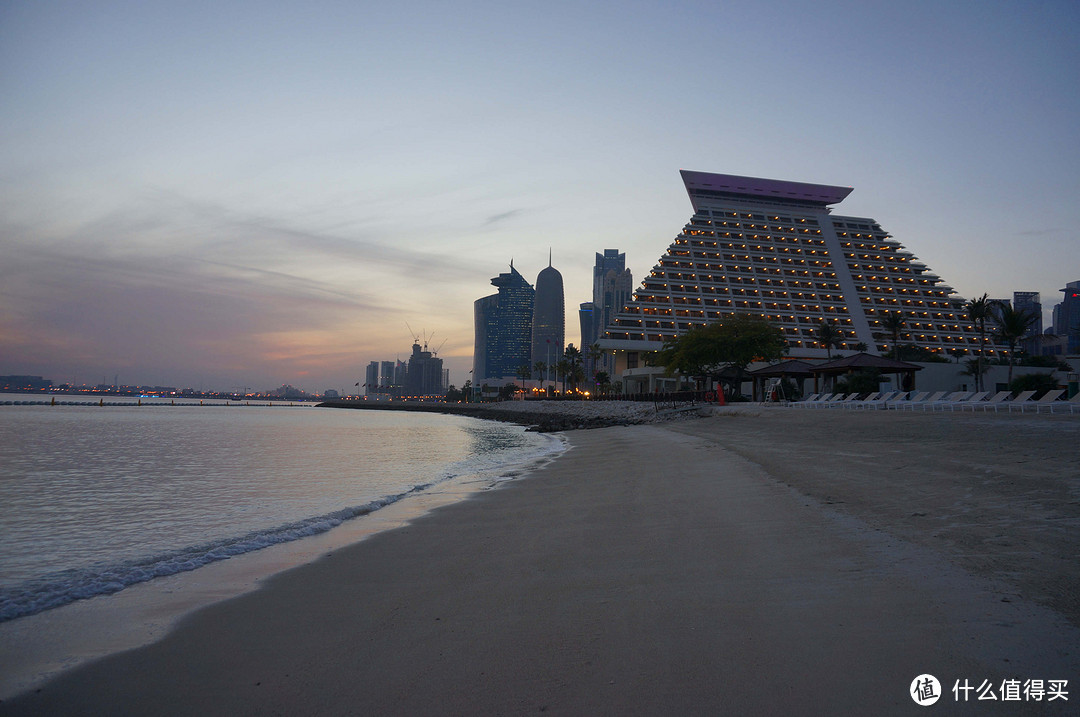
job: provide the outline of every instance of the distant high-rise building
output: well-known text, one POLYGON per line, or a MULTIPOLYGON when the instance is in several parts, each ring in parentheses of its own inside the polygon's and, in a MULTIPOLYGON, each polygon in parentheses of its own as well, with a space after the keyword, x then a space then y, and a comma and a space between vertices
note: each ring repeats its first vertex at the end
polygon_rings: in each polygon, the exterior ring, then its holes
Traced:
POLYGON ((412 397, 441 395, 446 392, 443 383, 443 360, 438 358, 426 346, 421 347, 420 343, 413 343, 412 352, 408 362, 408 368, 405 386, 405 395, 412 397))
POLYGON ((598 253, 595 256, 593 291, 593 302, 601 312, 601 318, 604 325, 632 298, 633 286, 632 272, 625 267, 625 253, 621 253, 616 249, 606 249, 602 255, 598 253))
POLYGON ((598 323, 598 310, 593 301, 579 303, 578 316, 582 347, 586 349, 583 353, 584 359, 584 369, 588 377, 595 375, 595 368, 588 349, 595 343, 600 334, 600 327, 598 323))
POLYGON ((394 373, 395 363, 394 361, 380 361, 379 380, 379 386, 389 387, 395 385, 401 385, 395 383, 395 377, 394 373))
POLYGON ((475 330, 473 383, 478 386, 486 379, 498 380, 515 377, 520 367, 531 362, 532 346, 531 337, 535 290, 510 263, 510 272, 500 274, 490 282, 498 288, 498 293, 474 301, 474 326, 475 330))
POLYGON ((534 307, 532 325, 532 346, 530 368, 537 362, 543 362, 550 366, 562 359, 565 340, 565 310, 563 280, 561 274, 551 266, 549 256, 549 266, 539 273, 535 288, 534 307))
MULTIPOLYGON (((681 175, 695 212, 628 303, 605 329, 601 346, 626 353, 625 367, 636 367, 637 352, 655 350, 695 326, 702 326, 742 312, 767 319, 783 331, 792 357, 825 358, 828 351, 816 341, 819 327, 827 322, 840 334, 840 349, 850 351, 864 343, 871 354, 891 351, 891 337, 881 324, 886 314, 900 313, 905 322, 900 341, 932 352, 953 355, 969 354, 980 348, 980 335, 959 307, 963 301, 950 296, 955 292, 869 217, 832 216, 830 206, 844 200, 852 188, 699 172, 683 171, 681 175)), ((998 348, 987 337, 986 355, 993 356, 998 348)))
POLYGON ((370 396, 383 392, 380 389, 379 365, 379 361, 371 361, 366 368, 365 377, 365 395, 370 396))
POLYGON ((580 308, 581 334, 582 351, 586 358, 585 365, 586 373, 590 378, 599 370, 611 371, 611 357, 607 354, 594 363, 590 355, 590 349, 603 335, 604 330, 622 308, 633 298, 633 280, 632 273, 625 265, 625 253, 621 253, 616 249, 607 249, 601 254, 596 252, 593 273, 593 297, 588 307, 583 303, 580 308))
POLYGON ((1035 353, 1034 349, 1036 343, 1035 339, 1043 333, 1042 309, 1041 300, 1039 292, 1014 292, 1012 304, 1014 309, 1018 311, 1024 311, 1035 317, 1035 321, 1024 336, 1021 342, 1024 349, 1030 353, 1035 353))
POLYGON ((1064 300, 1054 308, 1054 333, 1066 338, 1066 353, 1070 355, 1080 354, 1080 281, 1074 281, 1066 284, 1065 288, 1061 290, 1064 294, 1064 300))

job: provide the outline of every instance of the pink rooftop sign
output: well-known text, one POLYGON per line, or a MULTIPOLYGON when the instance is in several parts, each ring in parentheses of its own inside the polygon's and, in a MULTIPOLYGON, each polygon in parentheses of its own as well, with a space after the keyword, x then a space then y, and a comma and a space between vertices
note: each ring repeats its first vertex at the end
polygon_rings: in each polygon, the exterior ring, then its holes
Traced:
POLYGON ((819 204, 832 204, 840 202, 851 192, 853 188, 731 175, 680 170, 686 188, 696 209, 692 190, 707 190, 768 198, 781 198, 819 204))

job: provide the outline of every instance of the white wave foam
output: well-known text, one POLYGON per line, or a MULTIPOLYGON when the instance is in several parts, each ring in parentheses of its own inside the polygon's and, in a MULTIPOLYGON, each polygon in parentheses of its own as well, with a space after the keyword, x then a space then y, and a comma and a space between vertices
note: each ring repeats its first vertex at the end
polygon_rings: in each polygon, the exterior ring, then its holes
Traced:
POLYGON ((359 506, 350 507, 273 528, 123 563, 63 571, 31 580, 15 586, 0 588, 0 622, 35 614, 80 600, 118 592, 130 586, 157 578, 197 569, 208 564, 275 545, 327 532, 342 523, 368 514, 449 480, 466 475, 493 482, 516 477, 545 463, 565 450, 567 444, 561 437, 533 433, 542 443, 514 452, 497 450, 461 461, 450 466, 431 482, 416 485, 403 492, 382 497, 359 506))

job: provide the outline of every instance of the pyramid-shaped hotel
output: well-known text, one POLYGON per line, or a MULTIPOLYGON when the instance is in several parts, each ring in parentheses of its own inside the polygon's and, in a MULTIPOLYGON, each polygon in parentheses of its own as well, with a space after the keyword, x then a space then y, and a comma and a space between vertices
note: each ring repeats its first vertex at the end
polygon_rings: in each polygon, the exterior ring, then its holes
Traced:
MULTIPOLYGON (((977 329, 966 317, 965 301, 872 219, 833 215, 829 206, 841 202, 853 188, 688 171, 680 172, 695 213, 642 283, 632 299, 607 327, 598 344, 626 356, 620 368, 636 368, 638 352, 656 350, 694 325, 706 325, 740 312, 764 316, 784 331, 792 358, 826 358, 827 351, 814 338, 823 321, 832 324, 841 334, 840 350, 853 351, 862 343, 871 354, 889 351, 892 338, 881 322, 887 313, 900 312, 906 322, 900 341, 951 357, 977 353, 981 341, 977 329)), ((997 353, 988 337, 984 348, 988 357, 997 353)))

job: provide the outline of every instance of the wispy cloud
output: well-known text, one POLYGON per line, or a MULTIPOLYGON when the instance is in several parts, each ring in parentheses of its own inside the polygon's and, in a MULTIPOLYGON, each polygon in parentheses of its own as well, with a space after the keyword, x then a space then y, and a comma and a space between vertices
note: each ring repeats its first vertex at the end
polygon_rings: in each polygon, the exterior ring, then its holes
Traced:
POLYGON ((487 219, 484 223, 484 226, 489 226, 493 224, 499 223, 509 219, 520 215, 524 210, 519 208, 507 211, 490 216, 487 219))

